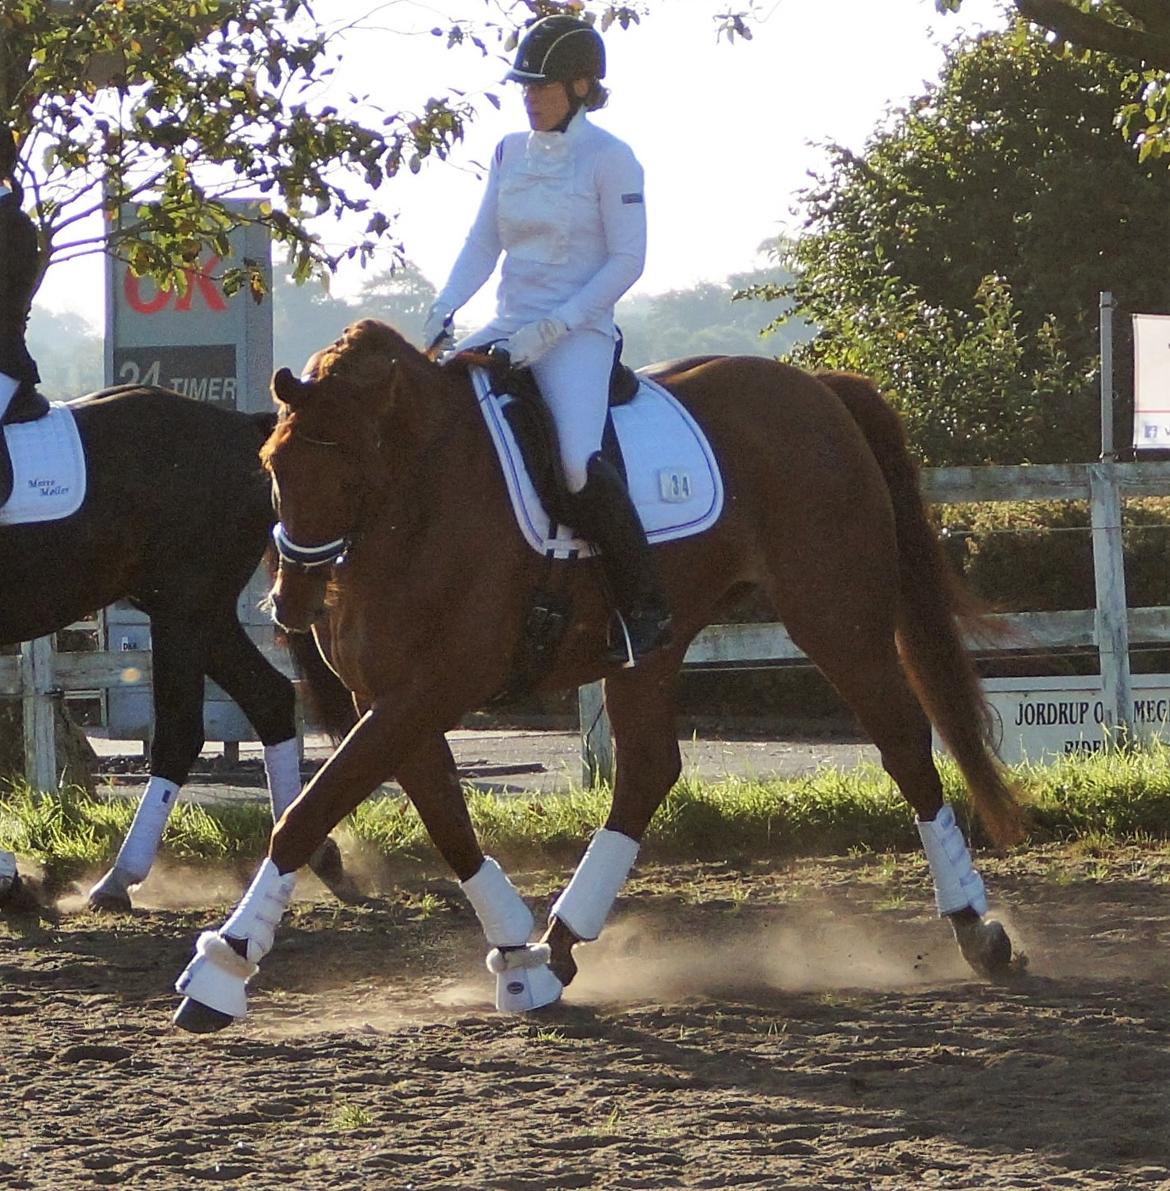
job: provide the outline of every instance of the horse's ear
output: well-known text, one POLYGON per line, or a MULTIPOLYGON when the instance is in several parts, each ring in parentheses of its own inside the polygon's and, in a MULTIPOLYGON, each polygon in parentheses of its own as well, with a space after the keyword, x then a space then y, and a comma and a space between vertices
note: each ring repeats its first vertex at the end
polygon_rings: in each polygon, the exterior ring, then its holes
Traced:
POLYGON ((272 391, 275 398, 279 401, 293 408, 303 400, 307 393, 309 387, 304 382, 294 376, 289 368, 283 367, 275 373, 272 380, 272 391))

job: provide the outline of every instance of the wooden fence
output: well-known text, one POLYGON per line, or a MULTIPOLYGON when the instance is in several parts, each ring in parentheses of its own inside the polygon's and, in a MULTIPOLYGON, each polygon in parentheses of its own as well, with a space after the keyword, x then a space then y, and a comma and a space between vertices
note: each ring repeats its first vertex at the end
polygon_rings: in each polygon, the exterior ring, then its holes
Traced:
MULTIPOLYGON (((1089 503, 1097 607, 1091 610, 1004 615, 1016 636, 1043 650, 1056 651, 1096 646, 1099 655, 1106 728, 1129 730, 1132 704, 1129 662, 1129 644, 1170 644, 1170 606, 1131 609, 1127 606, 1122 548, 1121 501, 1126 498, 1170 495, 1170 462, 1156 462, 1002 466, 923 469, 923 488, 928 501, 938 504, 1026 501, 1083 500, 1089 503)), ((737 624, 710 626, 697 636, 686 655, 684 664, 706 668, 768 666, 805 660, 780 624, 737 624)), ((603 683, 582 687, 579 696, 583 781, 612 780, 614 769, 613 745, 604 706, 603 683)), ((968 643, 982 652, 995 651, 996 645, 975 641, 968 643)))
MULTIPOLYGON (((1045 650, 1097 647, 1108 726, 1128 727, 1130 703, 1129 644, 1170 644, 1170 607, 1127 608, 1121 532, 1121 501, 1129 497, 1170 495, 1170 462, 1104 463, 1085 464, 924 469, 924 491, 930 502, 953 504, 993 501, 1086 500, 1090 504, 1092 545, 1096 583, 1096 607, 1090 610, 1006 616, 1016 632, 1045 650)), ((150 651, 54 653, 50 637, 23 644, 20 656, 0 657, 0 697, 17 697, 24 703, 27 778, 37 788, 54 788, 58 779, 53 736, 53 703, 69 691, 104 689, 150 683, 150 651)), ((736 624, 708 626, 692 643, 684 664, 709 668, 765 666, 796 662, 804 658, 779 624, 736 624)), ((584 781, 613 777, 613 753, 600 682, 581 689, 579 700, 584 781)), ((265 654, 287 674, 290 662, 282 652, 269 650, 265 654)))

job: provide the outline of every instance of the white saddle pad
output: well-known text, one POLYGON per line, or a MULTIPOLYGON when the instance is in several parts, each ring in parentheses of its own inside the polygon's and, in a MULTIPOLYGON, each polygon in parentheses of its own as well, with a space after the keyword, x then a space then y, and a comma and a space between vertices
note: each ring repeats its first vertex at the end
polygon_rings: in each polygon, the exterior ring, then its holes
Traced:
MULTIPOLYGON (((634 399, 612 409, 614 424, 625 461, 630 493, 652 545, 691 536, 712 527, 723 508, 723 486, 719 468, 705 435, 689 413, 665 388, 644 377, 634 399)), ((472 369, 472 377, 480 407, 499 457, 517 521, 527 541, 537 551, 557 557, 584 557, 595 553, 586 541, 576 537, 568 527, 553 524, 538 498, 503 410, 514 398, 492 395, 486 370, 472 369)))
POLYGON ((32 421, 2 426, 12 461, 14 480, 12 496, 0 509, 0 526, 48 521, 70 516, 80 508, 86 493, 86 471, 83 447, 72 410, 64 403, 53 403, 47 416, 32 421))

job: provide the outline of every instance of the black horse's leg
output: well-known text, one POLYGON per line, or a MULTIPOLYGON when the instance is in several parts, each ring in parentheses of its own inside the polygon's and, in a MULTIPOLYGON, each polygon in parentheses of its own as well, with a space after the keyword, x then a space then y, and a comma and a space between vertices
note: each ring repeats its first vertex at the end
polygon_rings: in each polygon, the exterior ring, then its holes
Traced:
POLYGON ((95 909, 130 910, 129 888, 144 881, 152 866, 167 819, 204 743, 203 709, 205 672, 207 661, 207 629, 202 623, 168 611, 155 613, 151 618, 153 679, 154 731, 150 747, 150 776, 133 821, 111 870, 89 891, 89 904, 95 909))
POLYGON ((635 667, 606 678, 606 705, 613 731, 616 760, 616 775, 611 810, 604 827, 595 834, 566 889, 552 906, 549 926, 543 939, 551 948, 550 968, 566 986, 578 971, 571 949, 579 942, 596 940, 635 860, 641 840, 654 813, 680 775, 681 760, 675 723, 675 684, 684 646, 677 646, 648 658, 635 667))
MULTIPOLYGON (((236 701, 263 745, 265 770, 274 824, 301 792, 300 749, 296 731, 296 696, 292 682, 271 665, 241 625, 233 605, 213 620, 209 642, 208 676, 236 701)), ((327 839, 308 861, 315 874, 342 900, 353 900, 358 894, 345 877, 340 851, 333 839, 327 839)))

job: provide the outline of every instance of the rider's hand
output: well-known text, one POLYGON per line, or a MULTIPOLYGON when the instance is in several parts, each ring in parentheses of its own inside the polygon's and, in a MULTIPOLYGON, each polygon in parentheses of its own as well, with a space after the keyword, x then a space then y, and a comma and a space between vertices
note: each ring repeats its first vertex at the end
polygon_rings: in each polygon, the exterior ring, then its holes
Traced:
POLYGON ((423 346, 425 351, 436 350, 454 338, 452 330, 454 312, 450 307, 437 303, 431 307, 427 316, 423 331, 423 346))
POLYGON ((524 325, 505 342, 513 367, 526 367, 538 360, 553 346, 568 333, 568 327, 563 321, 549 317, 524 325))

